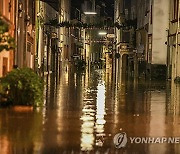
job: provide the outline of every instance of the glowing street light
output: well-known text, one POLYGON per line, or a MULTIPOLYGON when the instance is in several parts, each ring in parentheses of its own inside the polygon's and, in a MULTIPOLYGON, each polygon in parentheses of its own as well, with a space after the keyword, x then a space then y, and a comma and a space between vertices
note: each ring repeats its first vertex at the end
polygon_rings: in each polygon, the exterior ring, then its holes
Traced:
POLYGON ((107 32, 99 32, 99 35, 107 35, 107 32))
POLYGON ((84 14, 89 15, 96 15, 98 13, 94 12, 84 12, 84 14))

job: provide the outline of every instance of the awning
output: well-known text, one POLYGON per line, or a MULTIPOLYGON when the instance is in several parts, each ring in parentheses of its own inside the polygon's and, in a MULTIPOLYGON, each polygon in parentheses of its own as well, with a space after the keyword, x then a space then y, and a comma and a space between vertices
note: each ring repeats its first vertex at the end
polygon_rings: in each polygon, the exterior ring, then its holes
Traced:
POLYGON ((40 0, 48 4, 57 11, 59 11, 59 0, 40 0))

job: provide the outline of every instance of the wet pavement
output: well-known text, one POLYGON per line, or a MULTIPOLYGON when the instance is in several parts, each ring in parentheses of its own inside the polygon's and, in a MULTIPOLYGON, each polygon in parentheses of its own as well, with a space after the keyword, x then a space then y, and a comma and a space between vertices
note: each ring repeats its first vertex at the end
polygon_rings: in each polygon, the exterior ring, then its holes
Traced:
POLYGON ((117 149, 113 142, 114 136, 118 133, 125 132, 128 137, 180 137, 180 87, 169 82, 157 81, 146 81, 142 79, 139 81, 131 80, 127 80, 116 85, 114 82, 111 71, 97 70, 88 71, 81 73, 75 73, 72 69, 67 66, 60 73, 58 78, 52 74, 45 76, 46 85, 44 95, 45 93, 44 107, 35 109, 18 107, 14 108, 4 108, 0 109, 0 154, 9 154, 13 153, 18 154, 36 154, 87 153, 139 153, 141 154, 146 153, 159 154, 164 153, 168 154, 176 153, 180 153, 180 144, 170 143, 131 143, 128 141, 125 147, 117 149))

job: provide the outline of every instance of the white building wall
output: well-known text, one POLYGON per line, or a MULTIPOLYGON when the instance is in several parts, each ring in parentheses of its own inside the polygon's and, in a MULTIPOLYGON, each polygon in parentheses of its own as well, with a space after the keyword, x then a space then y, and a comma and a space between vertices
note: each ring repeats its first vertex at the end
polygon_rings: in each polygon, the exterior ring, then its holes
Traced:
POLYGON ((167 40, 167 30, 169 26, 169 6, 170 0, 154 0, 153 7, 153 25, 152 29, 153 33, 152 44, 152 64, 166 64, 167 58, 167 47, 165 43, 167 40))

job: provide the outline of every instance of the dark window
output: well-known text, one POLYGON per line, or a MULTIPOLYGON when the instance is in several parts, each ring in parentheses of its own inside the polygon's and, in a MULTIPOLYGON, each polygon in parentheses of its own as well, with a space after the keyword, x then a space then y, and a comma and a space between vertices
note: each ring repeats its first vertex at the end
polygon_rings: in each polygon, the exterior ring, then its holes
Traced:
POLYGON ((27 45, 27 52, 31 52, 31 47, 32 47, 31 43, 28 42, 27 45))
POLYGON ((150 24, 152 24, 153 16, 153 9, 151 4, 151 10, 149 11, 151 11, 150 24))
POLYGON ((148 52, 147 56, 149 57, 147 57, 148 63, 151 63, 152 61, 152 35, 149 35, 148 38, 148 52))
POLYGON ((0 0, 0 14, 4 13, 3 12, 3 0, 0 0))
POLYGON ((178 14, 179 4, 179 0, 174 0, 174 7, 173 18, 174 20, 178 18, 178 14))

